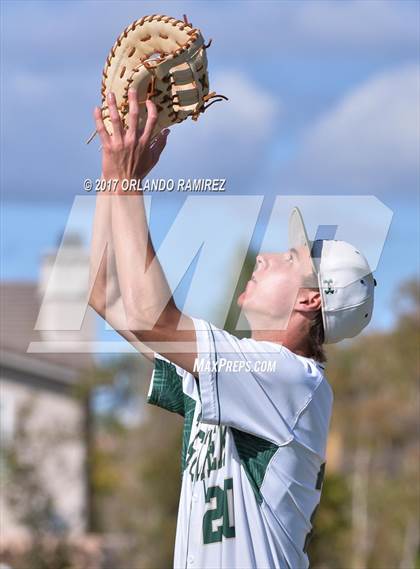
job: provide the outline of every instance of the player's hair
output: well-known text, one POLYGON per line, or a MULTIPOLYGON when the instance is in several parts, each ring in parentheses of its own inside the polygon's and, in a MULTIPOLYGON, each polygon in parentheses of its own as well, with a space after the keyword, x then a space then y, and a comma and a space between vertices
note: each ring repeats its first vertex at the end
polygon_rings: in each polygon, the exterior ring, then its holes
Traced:
POLYGON ((308 356, 312 358, 321 363, 326 362, 327 359, 324 348, 324 344, 325 336, 323 322, 322 313, 321 309, 319 309, 311 323, 309 334, 308 351, 308 356))
MULTIPOLYGON (((311 323, 311 326, 309 331, 308 346, 308 356, 321 363, 326 362, 327 359, 324 348, 325 335, 322 314, 322 309, 320 308, 316 313, 311 323)), ((310 275, 306 275, 303 279, 303 286, 319 292, 317 284, 318 279, 315 273, 311 273, 310 275)))

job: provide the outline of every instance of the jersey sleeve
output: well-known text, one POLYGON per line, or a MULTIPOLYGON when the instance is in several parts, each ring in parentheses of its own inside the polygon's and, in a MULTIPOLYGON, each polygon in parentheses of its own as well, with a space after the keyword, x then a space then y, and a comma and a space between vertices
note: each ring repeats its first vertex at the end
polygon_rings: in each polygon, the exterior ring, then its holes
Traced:
POLYGON ((193 319, 196 332, 198 353, 195 365, 199 381, 201 405, 201 421, 205 423, 226 425, 260 437, 279 445, 286 444, 294 438, 294 430, 299 418, 311 402, 317 389, 323 381, 323 375, 313 361, 299 356, 284 347, 273 343, 248 339, 239 339, 203 320, 193 319))
POLYGON ((159 354, 155 354, 155 365, 150 384, 147 401, 150 404, 158 406, 168 411, 176 413, 185 417, 185 397, 183 384, 183 380, 185 373, 182 369, 175 365, 159 354))

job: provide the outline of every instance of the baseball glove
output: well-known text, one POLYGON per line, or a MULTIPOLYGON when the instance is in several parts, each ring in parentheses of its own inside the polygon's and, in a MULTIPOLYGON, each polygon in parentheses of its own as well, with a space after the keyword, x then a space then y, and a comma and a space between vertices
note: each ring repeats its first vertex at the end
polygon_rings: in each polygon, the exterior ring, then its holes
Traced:
MULTIPOLYGON (((137 88, 139 103, 151 99, 157 105, 158 119, 153 135, 172 125, 183 121, 190 115, 194 121, 214 102, 228 98, 209 91, 206 51, 212 40, 206 46, 200 31, 192 26, 185 16, 183 21, 164 15, 151 15, 142 18, 134 22, 121 33, 107 57, 103 72, 101 92, 102 96, 102 114, 107 132, 112 135, 112 125, 110 120, 106 97, 109 92, 114 92, 118 109, 125 127, 128 110, 128 88, 137 88)), ((145 105, 140 105, 139 130, 144 127, 147 114, 145 105)), ((91 141, 96 133, 94 133, 87 142, 91 141)))

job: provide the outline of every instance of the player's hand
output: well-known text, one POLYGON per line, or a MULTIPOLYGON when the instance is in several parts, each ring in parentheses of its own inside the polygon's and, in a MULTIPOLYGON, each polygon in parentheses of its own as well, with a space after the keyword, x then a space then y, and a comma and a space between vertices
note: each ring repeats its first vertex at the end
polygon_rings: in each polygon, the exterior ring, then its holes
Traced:
POLYGON ((132 180, 130 179, 142 180, 157 163, 166 143, 169 130, 165 130, 151 140, 151 136, 158 118, 155 104, 150 100, 146 101, 147 113, 147 120, 143 131, 139 132, 138 126, 139 106, 136 89, 129 89, 128 94, 129 103, 128 128, 124 129, 116 104, 115 95, 111 92, 108 96, 108 106, 113 129, 113 135, 109 135, 104 125, 101 110, 96 106, 94 113, 96 128, 102 144, 102 176, 106 179, 132 180))

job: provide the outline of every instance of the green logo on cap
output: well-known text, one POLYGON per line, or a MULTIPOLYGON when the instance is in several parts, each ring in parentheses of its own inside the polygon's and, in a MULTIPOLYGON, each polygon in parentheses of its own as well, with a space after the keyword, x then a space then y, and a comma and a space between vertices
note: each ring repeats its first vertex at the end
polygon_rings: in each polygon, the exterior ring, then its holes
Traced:
POLYGON ((325 290, 325 294, 334 294, 335 291, 332 287, 333 280, 331 279, 326 279, 323 281, 326 286, 325 290))

